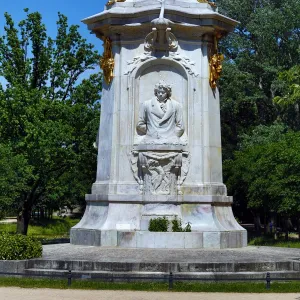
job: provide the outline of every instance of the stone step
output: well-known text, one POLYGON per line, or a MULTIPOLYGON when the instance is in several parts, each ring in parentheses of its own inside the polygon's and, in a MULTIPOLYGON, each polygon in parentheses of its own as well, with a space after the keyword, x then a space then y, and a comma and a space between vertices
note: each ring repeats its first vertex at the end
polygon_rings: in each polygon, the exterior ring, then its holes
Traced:
POLYGON ((166 263, 156 262, 152 263, 142 262, 110 262, 88 261, 76 261, 35 259, 37 260, 29 260, 26 269, 44 269, 61 270, 66 271, 70 269, 76 271, 96 271, 119 272, 165 272, 163 273, 176 272, 180 273, 198 272, 257 272, 284 271, 299 271, 299 262, 290 261, 266 262, 246 262, 214 263, 196 263, 190 262, 166 263))
MULTIPOLYGON (((168 282, 169 278, 169 273, 161 272, 125 272, 93 271, 76 271, 72 270, 72 277, 74 280, 83 279, 96 279, 106 281, 118 281, 122 282, 127 281, 153 281, 168 282)), ((176 272, 172 274, 174 282, 179 281, 214 281, 240 281, 247 280, 262 281, 266 279, 266 272, 176 272)), ((48 276, 68 279, 68 270, 40 269, 32 268, 25 270, 25 274, 35 277, 48 276)), ((297 271, 271 271, 270 274, 271 281, 280 279, 284 280, 293 279, 300 279, 300 273, 297 271)))

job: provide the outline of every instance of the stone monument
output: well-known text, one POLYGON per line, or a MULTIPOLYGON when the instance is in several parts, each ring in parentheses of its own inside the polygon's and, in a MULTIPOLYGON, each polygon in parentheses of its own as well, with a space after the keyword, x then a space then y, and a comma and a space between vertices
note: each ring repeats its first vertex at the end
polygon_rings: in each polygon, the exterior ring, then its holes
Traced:
POLYGON ((234 29, 237 22, 218 13, 215 3, 204 0, 117 0, 108 2, 104 11, 84 20, 90 30, 104 42, 104 53, 100 61, 104 77, 98 151, 97 177, 90 194, 86 195, 86 210, 81 222, 71 229, 71 243, 76 244, 100 246, 115 246, 139 248, 217 248, 244 247, 247 243, 247 233, 236 221, 232 212, 232 197, 228 196, 222 177, 219 94, 217 84, 222 68, 223 55, 218 52, 218 40, 234 29), (192 232, 150 232, 148 228, 150 220, 158 217, 177 218, 191 225, 192 232))

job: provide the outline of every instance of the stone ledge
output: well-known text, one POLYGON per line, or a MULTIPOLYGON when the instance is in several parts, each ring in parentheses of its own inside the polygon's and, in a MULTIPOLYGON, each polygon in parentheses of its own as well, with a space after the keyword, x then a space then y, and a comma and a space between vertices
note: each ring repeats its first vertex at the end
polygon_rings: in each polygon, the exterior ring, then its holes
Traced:
POLYGON ((135 195, 125 194, 109 194, 111 195, 103 194, 86 194, 85 198, 87 202, 100 202, 133 203, 166 203, 187 204, 189 203, 194 204, 198 203, 203 204, 209 204, 213 203, 215 204, 219 203, 231 205, 233 200, 231 196, 215 195, 153 195, 149 196, 134 194, 135 195))
POLYGON ((78 245, 103 246, 117 246, 127 248, 150 248, 157 249, 161 248, 184 249, 194 249, 209 248, 219 249, 228 248, 238 248, 247 246, 247 231, 230 231, 195 232, 161 232, 139 231, 96 230, 94 229, 89 229, 71 228, 70 238, 71 244, 78 245))

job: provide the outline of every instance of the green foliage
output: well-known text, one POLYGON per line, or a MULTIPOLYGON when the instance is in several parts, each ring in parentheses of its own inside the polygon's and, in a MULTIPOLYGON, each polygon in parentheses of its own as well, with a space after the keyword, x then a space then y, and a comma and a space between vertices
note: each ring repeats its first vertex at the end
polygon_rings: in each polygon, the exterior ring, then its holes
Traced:
POLYGON ((189 221, 186 226, 183 229, 182 224, 182 223, 181 219, 178 219, 176 215, 175 218, 171 221, 172 225, 172 232, 191 232, 191 225, 189 221))
MULTIPOLYGON (((48 279, 24 278, 2 277, 0 280, 0 287, 11 287, 15 286, 25 288, 41 288, 64 289, 109 290, 121 290, 144 291, 163 291, 168 292, 168 285, 167 283, 155 282, 106 282, 83 280, 73 280, 72 284, 69 288, 66 280, 48 279)), ((203 283, 195 282, 175 282, 173 286, 173 290, 169 292, 208 292, 243 293, 299 293, 300 291, 299 282, 291 281, 293 282, 280 282, 272 281, 270 290, 266 290, 265 282, 207 282, 203 283)))
POLYGON ((10 14, 5 14, 6 24, 4 29, 5 33, 0 39, 0 75, 6 79, 7 83, 5 87, 0 86, 0 120, 0 210, 5 210, 9 207, 13 207, 18 212, 19 232, 26 234, 31 212, 34 207, 43 205, 50 208, 54 208, 84 201, 84 195, 88 190, 95 177, 97 152, 93 145, 97 133, 100 111, 101 76, 100 72, 88 75, 84 72, 93 70, 98 64, 99 54, 93 50, 93 46, 80 36, 77 26, 67 24, 67 17, 58 13, 57 34, 55 38, 48 36, 41 15, 37 12, 31 13, 26 9, 26 17, 16 27, 10 14))
MULTIPOLYGON (((159 218, 151 219, 150 220, 148 229, 149 231, 160 232, 166 232, 168 231, 169 223, 170 223, 168 219, 165 217, 157 217, 159 218)), ((171 221, 172 227, 172 232, 191 232, 191 225, 189 221, 186 226, 183 229, 182 226, 182 221, 175 216, 175 218, 171 221)))
POLYGON ((300 66, 299 64, 286 71, 280 72, 277 81, 274 82, 274 89, 277 96, 272 101, 277 105, 280 117, 280 119, 290 126, 292 128, 296 130, 300 130, 300 114, 299 110, 300 100, 300 66))
MULTIPOLYGON (((258 209, 262 208, 266 211, 271 211, 287 215, 296 215, 300 210, 300 195, 299 191, 300 183, 300 132, 288 132, 279 134, 271 134, 260 139, 259 144, 254 133, 253 139, 254 143, 250 143, 249 138, 245 139, 245 147, 242 146, 240 151, 236 151, 234 155, 234 159, 225 161, 224 166, 225 173, 227 177, 227 183, 230 190, 238 194, 243 195, 247 203, 248 208, 258 209), (276 141, 273 137, 277 137, 276 141)), ((274 133, 271 126, 269 132, 274 133)))
POLYGON ((3 232, 0 236, 0 260, 19 260, 35 258, 42 256, 42 247, 41 243, 29 237, 21 235, 10 235, 3 232))
MULTIPOLYGON (((69 237, 69 232, 71 228, 77 224, 81 220, 77 219, 72 219, 67 217, 62 219, 53 219, 49 220, 45 219, 39 220, 40 221, 31 220, 28 228, 28 236, 39 239, 48 238, 60 238, 69 237)), ((9 224, 0 224, 0 232, 12 234, 16 232, 16 224, 7 223, 9 224)))
POLYGON ((287 248, 300 248, 300 241, 298 240, 288 240, 288 241, 280 239, 276 239, 276 240, 271 236, 262 236, 254 238, 248 243, 248 245, 261 246, 284 247, 287 248))
POLYGON ((175 218, 171 221, 172 225, 172 232, 181 232, 183 231, 182 226, 182 221, 175 216, 175 218))
MULTIPOLYGON (((289 125, 296 121, 296 113, 288 115, 294 118, 283 117, 283 112, 273 102, 274 96, 278 95, 279 88, 278 75, 298 64, 300 60, 299 44, 300 40, 299 30, 300 26, 300 0, 288 0, 276 1, 270 0, 260 1, 238 0, 216 0, 220 12, 240 22, 234 32, 220 41, 220 51, 225 54, 223 73, 220 82, 221 108, 222 135, 223 155, 224 159, 231 158, 238 143, 238 136, 249 133, 258 124, 269 125, 279 118, 289 125)), ((294 85, 300 82, 295 80, 296 68, 293 68, 291 83, 290 88, 292 94, 296 95, 297 86, 294 85)), ((284 72, 281 78, 286 76, 284 72)))
POLYGON ((159 218, 151 219, 150 220, 148 229, 149 231, 158 232, 167 232, 168 230, 168 226, 169 222, 167 218, 165 217, 157 217, 159 218))
POLYGON ((191 232, 192 231, 191 228, 191 224, 189 221, 183 230, 185 232, 191 232))

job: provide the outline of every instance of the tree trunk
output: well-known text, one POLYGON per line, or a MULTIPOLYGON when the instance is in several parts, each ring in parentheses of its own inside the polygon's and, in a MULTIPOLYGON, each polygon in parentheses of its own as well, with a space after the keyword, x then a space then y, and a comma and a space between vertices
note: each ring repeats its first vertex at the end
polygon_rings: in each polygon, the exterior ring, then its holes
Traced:
POLYGON ((17 232, 18 234, 27 235, 27 234, 29 223, 31 216, 31 209, 27 204, 26 206, 26 201, 25 203, 22 210, 18 215, 17 220, 17 232))
POLYGON ((267 235, 268 231, 268 228, 267 215, 265 211, 264 216, 264 235, 267 235))
POLYGON ((254 217, 254 221, 255 231, 257 235, 261 235, 261 227, 260 214, 255 212, 253 213, 254 217))
POLYGON ((284 223, 285 238, 286 241, 288 241, 289 226, 289 222, 288 218, 285 218, 284 223))
POLYGON ((298 237, 299 241, 300 239, 300 219, 298 215, 297 225, 298 237))

